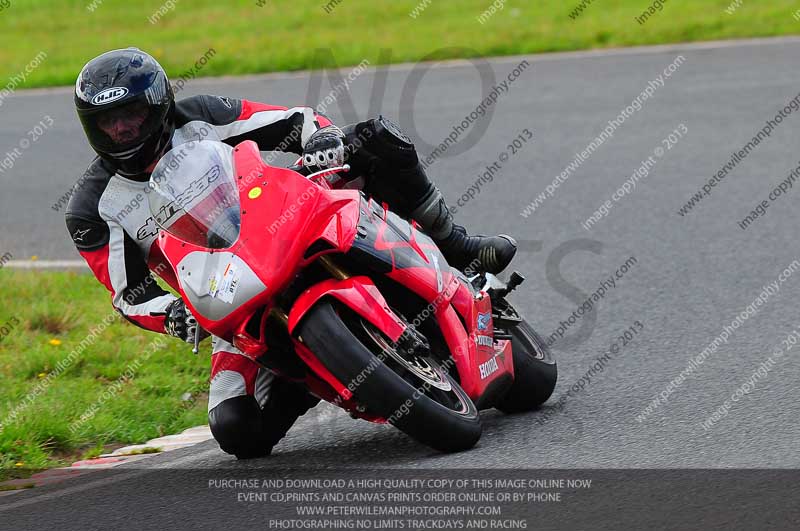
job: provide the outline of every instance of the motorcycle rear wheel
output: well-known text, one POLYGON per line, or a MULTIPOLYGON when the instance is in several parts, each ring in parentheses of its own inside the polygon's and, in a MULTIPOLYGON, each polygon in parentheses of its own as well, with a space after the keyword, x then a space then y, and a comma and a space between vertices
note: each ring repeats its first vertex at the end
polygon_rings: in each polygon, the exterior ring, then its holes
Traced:
POLYGON ((382 333, 364 319, 338 304, 323 300, 310 310, 299 326, 299 336, 321 362, 336 378, 353 392, 356 402, 363 406, 369 413, 379 415, 412 438, 441 452, 456 452, 472 448, 481 437, 482 427, 477 408, 452 376, 433 358, 406 359, 382 333))
POLYGON ((515 375, 514 382, 504 398, 496 407, 504 413, 516 413, 534 410, 550 398, 557 382, 557 365, 546 343, 524 318, 521 323, 510 330, 512 337, 512 351, 515 375))

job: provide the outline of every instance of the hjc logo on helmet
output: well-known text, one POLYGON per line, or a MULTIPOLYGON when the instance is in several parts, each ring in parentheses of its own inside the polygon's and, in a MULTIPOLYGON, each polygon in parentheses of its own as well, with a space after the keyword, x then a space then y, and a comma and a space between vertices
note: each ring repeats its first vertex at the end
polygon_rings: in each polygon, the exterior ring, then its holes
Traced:
POLYGON ((92 98, 91 103, 94 105, 104 105, 119 100, 128 94, 128 89, 124 87, 112 87, 104 90, 98 93, 92 98))

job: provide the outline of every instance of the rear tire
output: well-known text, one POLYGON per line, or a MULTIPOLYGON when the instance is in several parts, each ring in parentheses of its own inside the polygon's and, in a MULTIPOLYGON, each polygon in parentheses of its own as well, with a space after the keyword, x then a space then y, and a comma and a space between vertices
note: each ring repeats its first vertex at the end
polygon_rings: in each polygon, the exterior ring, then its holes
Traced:
POLYGON ((445 371, 438 375, 448 383, 458 406, 457 411, 432 398, 431 388, 426 391, 430 396, 416 391, 421 387, 413 385, 375 355, 376 346, 366 346, 358 327, 362 319, 343 308, 341 314, 330 302, 323 300, 310 310, 298 328, 301 339, 321 362, 336 378, 353 392, 356 401, 370 413, 381 416, 405 433, 418 441, 442 452, 453 452, 465 450, 474 446, 481 436, 482 428, 477 408, 456 381, 445 371))
POLYGON ((524 318, 521 323, 510 330, 512 337, 512 349, 515 377, 512 386, 504 398, 496 407, 506 413, 516 413, 534 410, 550 397, 555 387, 557 380, 557 365, 546 343, 524 318))

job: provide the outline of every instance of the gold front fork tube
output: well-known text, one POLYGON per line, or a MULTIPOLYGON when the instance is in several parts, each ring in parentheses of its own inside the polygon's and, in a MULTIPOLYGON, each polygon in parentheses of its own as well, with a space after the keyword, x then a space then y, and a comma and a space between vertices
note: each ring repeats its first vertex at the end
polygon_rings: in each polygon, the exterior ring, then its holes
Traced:
POLYGON ((343 280, 349 278, 349 275, 332 261, 328 255, 320 256, 318 260, 323 267, 335 278, 339 280, 343 280))
POLYGON ((280 321, 284 326, 288 328, 288 316, 282 309, 278 308, 272 308, 270 311, 270 315, 280 321))

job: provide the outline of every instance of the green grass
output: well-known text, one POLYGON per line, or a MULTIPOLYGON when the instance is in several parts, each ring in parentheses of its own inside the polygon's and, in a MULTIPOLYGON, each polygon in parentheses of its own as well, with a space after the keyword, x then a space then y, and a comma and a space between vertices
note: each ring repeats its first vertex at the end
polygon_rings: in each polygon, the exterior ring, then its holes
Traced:
POLYGON ((568 16, 580 0, 510 0, 482 26, 477 19, 493 2, 489 0, 431 0, 415 19, 408 15, 422 0, 379 2, 371 0, 342 0, 328 13, 323 9, 328 0, 267 0, 262 8, 256 0, 177 0, 174 8, 153 25, 148 20, 166 1, 162 0, 11 0, 11 6, 0 12, 0 87, 42 50, 48 55, 40 67, 34 70, 21 86, 72 85, 81 66, 90 58, 108 49, 136 45, 154 54, 175 79, 212 47, 216 52, 199 74, 204 76, 266 72, 359 64, 364 58, 377 65, 381 48, 392 49, 385 62, 416 61, 420 59, 497 55, 730 38, 794 34, 800 31, 800 23, 791 16, 799 7, 794 0, 746 1, 732 16, 723 11, 732 0, 670 0, 642 26, 634 21, 652 2, 648 0, 594 0, 575 21, 568 16), (318 54, 318 48, 330 48, 332 55, 318 54), (93 13, 86 9, 91 2, 99 3, 93 13))
POLYGON ((175 433, 192 426, 206 423, 207 382, 209 369, 208 344, 204 344, 205 355, 194 356, 189 346, 173 338, 147 332, 117 318, 77 357, 37 393, 37 385, 42 384, 86 337, 90 330, 112 314, 108 292, 91 275, 72 273, 44 273, 1 270, 0 289, 6 302, 0 309, 0 332, 8 332, 0 341, 0 424, 0 476, 14 472, 68 464, 78 459, 92 457, 124 444, 142 443, 152 438, 175 433), (114 385, 136 359, 145 360, 113 393, 114 385), (100 406, 95 415, 78 424, 77 431, 69 428, 96 403, 100 406), (148 346, 160 338, 165 345, 146 357, 148 346), (14 420, 8 417, 21 404, 28 404, 14 420), (32 401, 25 399, 38 393, 32 401))

